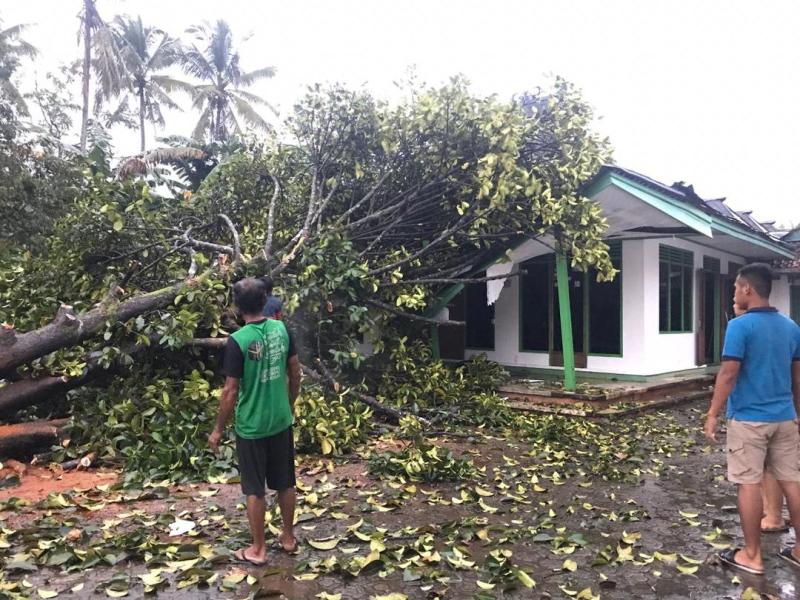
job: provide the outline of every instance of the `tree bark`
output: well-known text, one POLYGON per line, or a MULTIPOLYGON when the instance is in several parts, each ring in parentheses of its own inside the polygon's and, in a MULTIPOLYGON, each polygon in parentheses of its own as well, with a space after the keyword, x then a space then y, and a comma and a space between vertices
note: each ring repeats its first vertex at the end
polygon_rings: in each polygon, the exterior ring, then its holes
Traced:
POLYGON ((0 389, 0 416, 9 415, 20 409, 30 406, 48 398, 64 392, 70 389, 69 384, 81 378, 70 379, 66 376, 50 376, 33 379, 27 379, 7 384, 0 389))
POLYGON ((0 425, 0 457, 4 458, 23 455, 38 447, 56 444, 59 439, 60 429, 68 423, 69 419, 57 419, 59 420, 29 422, 12 425, 0 425))
POLYGON ((107 321, 122 322, 141 314, 167 306, 185 287, 196 285, 200 278, 184 281, 156 291, 133 297, 123 302, 112 300, 102 303, 95 308, 77 316, 70 306, 62 306, 53 322, 38 329, 18 335, 14 330, 7 330, 0 340, 0 373, 6 373, 37 358, 44 356, 58 349, 75 345, 89 338, 103 329, 107 321))
MULTIPOLYGON (((0 417, 5 417, 21 409, 41 403, 75 388, 83 386, 105 375, 117 374, 125 368, 125 363, 118 359, 106 368, 100 364, 97 357, 100 353, 92 353, 87 360, 87 367, 83 374, 77 377, 59 376, 49 376, 33 379, 23 379, 9 383, 0 389, 0 417)), ((199 338, 188 342, 186 346, 210 349, 222 349, 227 341, 226 338, 199 338)), ((122 355, 131 357, 149 350, 152 346, 130 343, 120 348, 122 355)), ((157 344, 160 335, 155 334, 150 336, 150 344, 157 344)))

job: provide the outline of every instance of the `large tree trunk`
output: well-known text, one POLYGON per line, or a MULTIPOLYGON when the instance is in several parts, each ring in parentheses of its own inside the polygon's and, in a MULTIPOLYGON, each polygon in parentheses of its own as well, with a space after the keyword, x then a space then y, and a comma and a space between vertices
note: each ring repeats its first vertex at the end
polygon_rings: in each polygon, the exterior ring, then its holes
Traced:
POLYGON ((57 419, 59 420, 29 422, 12 425, 0 425, 0 458, 22 456, 44 446, 52 445, 58 442, 60 429, 68 423, 69 419, 57 419))
POLYGON ((196 284, 198 279, 186 281, 149 293, 133 297, 121 303, 115 300, 106 301, 86 313, 76 315, 70 306, 62 306, 53 322, 36 330, 17 335, 14 329, 0 328, 0 374, 8 372, 35 359, 46 355, 58 349, 76 345, 103 330, 107 321, 123 322, 131 318, 169 305, 182 289, 196 284))
POLYGON ((84 53, 82 71, 82 109, 81 120, 80 153, 86 155, 89 106, 89 94, 91 70, 91 54, 92 34, 93 4, 92 0, 84 0, 84 13, 83 17, 84 37, 84 53))
POLYGON ((66 376, 48 376, 35 379, 27 379, 15 382, 9 383, 0 389, 0 416, 6 416, 12 414, 16 411, 22 409, 58 395, 70 389, 69 383, 75 382, 73 386, 80 385, 78 381, 83 378, 70 379, 66 376))

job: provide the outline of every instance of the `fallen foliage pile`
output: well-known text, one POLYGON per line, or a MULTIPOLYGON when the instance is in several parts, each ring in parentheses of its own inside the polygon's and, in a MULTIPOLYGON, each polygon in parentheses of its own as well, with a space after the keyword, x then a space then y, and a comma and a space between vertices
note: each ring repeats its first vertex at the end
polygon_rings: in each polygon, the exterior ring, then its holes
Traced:
MULTIPOLYGON (((103 488, 81 493, 54 494, 34 506, 14 498, 0 503, 1 592, 10 598, 102 595, 133 598, 145 593, 191 598, 197 588, 213 594, 258 597, 279 592, 273 579, 291 583, 295 592, 320 598, 383 597, 378 590, 391 590, 392 598, 421 597, 491 599, 524 594, 533 586, 543 593, 593 600, 618 586, 643 591, 675 578, 676 585, 696 585, 686 578, 704 568, 702 552, 730 546, 733 540, 713 511, 685 495, 679 503, 664 494, 684 493, 681 468, 704 463, 715 458, 703 450, 693 426, 700 411, 687 410, 682 420, 664 412, 627 421, 590 424, 558 416, 522 417, 509 429, 463 428, 457 437, 438 436, 434 448, 468 460, 474 468, 467 480, 435 483, 419 481, 405 470, 368 477, 369 460, 354 456, 302 461, 297 527, 303 546, 296 558, 270 552, 271 566, 264 572, 230 564, 233 550, 247 542, 246 518, 238 487, 215 483, 168 488, 158 482, 127 490, 103 488), (614 468, 595 469, 597 454, 614 458, 614 468), (650 496, 641 481, 657 481, 664 491, 650 496), (659 530, 650 519, 653 509, 669 521, 659 530), (183 533, 169 535, 179 525, 183 533)), ((420 435, 419 420, 407 420, 397 432, 366 443, 358 452, 365 457, 378 454, 386 443, 420 435)), ((279 533, 278 507, 269 507, 266 523, 272 535, 279 533)))

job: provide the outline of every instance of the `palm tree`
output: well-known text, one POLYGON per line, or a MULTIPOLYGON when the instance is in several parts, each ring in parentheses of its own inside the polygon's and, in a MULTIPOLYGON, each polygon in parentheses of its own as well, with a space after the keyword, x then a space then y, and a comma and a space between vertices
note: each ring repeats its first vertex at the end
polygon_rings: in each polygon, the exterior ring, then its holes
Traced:
POLYGON ((202 112, 192 135, 193 139, 202 139, 207 131, 213 141, 225 141, 232 132, 242 132, 240 120, 251 126, 269 130, 269 124, 258 114, 253 105, 258 104, 272 108, 265 100, 242 89, 261 79, 271 78, 275 73, 275 67, 267 67, 244 73, 240 67, 240 54, 234 47, 232 33, 228 24, 219 19, 213 27, 206 23, 189 29, 187 32, 196 36, 196 43, 185 49, 182 60, 185 71, 201 80, 200 84, 194 86, 194 107, 202 112))
POLYGON ((177 90, 193 94, 193 86, 166 76, 155 74, 175 64, 181 57, 181 49, 178 41, 157 28, 144 26, 140 16, 136 19, 117 17, 113 25, 124 66, 130 81, 130 94, 134 95, 138 105, 138 109, 141 149, 144 153, 146 143, 145 120, 164 127, 163 107, 175 109, 179 107, 169 94, 177 90))
POLYGON ((128 85, 114 34, 100 16, 96 6, 96 0, 83 0, 83 9, 80 14, 81 26, 78 34, 83 39, 84 52, 82 70, 82 105, 80 151, 85 155, 89 118, 89 98, 91 74, 93 69, 97 76, 96 107, 104 100, 119 94, 128 85))
POLYGON ((11 80, 11 78, 18 67, 22 58, 33 58, 39 53, 35 47, 20 37, 28 26, 24 24, 20 24, 0 30, 0 90, 18 110, 20 114, 28 115, 28 109, 22 95, 11 80))

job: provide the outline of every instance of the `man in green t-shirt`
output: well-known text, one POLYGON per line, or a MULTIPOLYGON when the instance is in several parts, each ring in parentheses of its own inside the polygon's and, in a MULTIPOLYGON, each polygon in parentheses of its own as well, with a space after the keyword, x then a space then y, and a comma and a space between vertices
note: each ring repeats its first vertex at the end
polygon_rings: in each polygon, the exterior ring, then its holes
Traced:
POLYGON ((227 423, 235 407, 236 444, 242 491, 246 496, 247 514, 253 541, 251 546, 236 551, 235 558, 257 565, 266 564, 265 530, 265 486, 277 491, 283 526, 278 542, 279 547, 290 553, 296 552, 298 544, 293 532, 295 497, 294 449, 292 428, 295 400, 300 390, 300 366, 291 336, 282 321, 267 318, 262 314, 268 296, 262 281, 247 277, 233 286, 234 303, 245 321, 245 325, 229 337, 224 351, 223 372, 226 377, 220 400, 220 409, 215 428, 209 436, 209 445, 216 452, 227 423))

